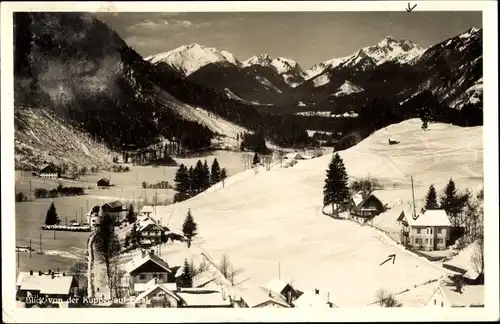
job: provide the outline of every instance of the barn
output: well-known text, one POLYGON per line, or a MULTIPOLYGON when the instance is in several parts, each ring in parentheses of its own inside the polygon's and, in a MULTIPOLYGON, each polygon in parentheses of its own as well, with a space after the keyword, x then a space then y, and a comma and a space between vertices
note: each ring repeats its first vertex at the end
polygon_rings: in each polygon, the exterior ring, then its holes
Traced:
POLYGON ((46 164, 48 165, 44 165, 39 171, 39 176, 43 178, 48 178, 55 179, 59 178, 59 173, 57 167, 53 164, 46 164))
POLYGON ((110 186, 110 180, 106 178, 101 178, 101 179, 97 181, 97 186, 100 187, 106 187, 110 186))

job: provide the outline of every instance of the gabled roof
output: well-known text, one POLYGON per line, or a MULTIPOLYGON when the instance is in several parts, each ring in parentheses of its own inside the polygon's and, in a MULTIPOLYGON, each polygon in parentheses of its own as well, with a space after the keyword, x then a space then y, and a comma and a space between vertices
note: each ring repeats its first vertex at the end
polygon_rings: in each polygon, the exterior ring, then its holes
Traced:
POLYGON ((444 210, 440 209, 441 210, 427 210, 423 213, 417 213, 416 218, 412 218, 412 213, 408 215, 408 212, 405 212, 405 217, 407 221, 410 226, 440 226, 447 227, 451 226, 448 216, 444 210))
POLYGON ((244 290, 240 294, 241 299, 247 304, 249 308, 252 308, 263 304, 269 301, 273 302, 280 305, 284 307, 291 307, 286 301, 284 297, 279 293, 274 292, 262 287, 253 287, 244 290))
POLYGON ((153 206, 147 205, 148 206, 143 206, 140 211, 140 212, 144 214, 145 213, 153 213, 154 211, 154 210, 153 206))
POLYGON ((286 282, 276 279, 271 279, 264 287, 264 288, 273 292, 280 294, 283 290, 288 284, 286 282))
POLYGON ((446 299, 450 307, 463 307, 480 306, 484 306, 484 285, 467 285, 462 287, 462 293, 456 291, 455 286, 443 285, 438 287, 446 299))
POLYGON ((312 291, 306 291, 293 302, 294 306, 298 308, 314 307, 319 308, 330 308, 329 304, 328 299, 312 291))
POLYGON ((142 231, 146 229, 151 226, 153 226, 160 230, 167 231, 168 229, 159 224, 155 221, 149 217, 144 217, 142 218, 137 220, 137 229, 138 231, 142 231))
POLYGON ((110 181, 110 180, 106 178, 102 178, 97 181, 99 182, 100 181, 104 181, 109 183, 110 181))
MULTIPOLYGON (((135 302, 141 302, 150 294, 154 291, 159 288, 172 297, 178 301, 181 301, 180 297, 176 295, 172 289, 172 284, 168 284, 160 283, 162 284, 158 284, 150 285, 148 289, 144 291, 136 297, 135 302)), ((174 290, 176 290, 176 286, 174 283, 175 286, 174 290)))
POLYGON ((360 191, 361 192, 356 193, 352 198, 355 206, 356 208, 360 208, 364 205, 367 200, 373 197, 374 198, 380 202, 383 205, 382 201, 378 198, 372 193, 364 193, 360 191))
POLYGON ((47 170, 44 170, 49 168, 49 170, 47 171, 51 172, 55 172, 56 170, 56 168, 54 164, 49 163, 44 165, 39 169, 39 173, 43 173, 42 172, 47 170))
POLYGON ((185 302, 186 306, 196 307, 211 306, 215 306, 228 307, 233 305, 229 297, 223 298, 223 292, 211 289, 195 288, 184 288, 176 294, 185 302))
POLYGON ((56 274, 53 278, 52 275, 45 274, 39 275, 39 272, 34 272, 31 276, 29 272, 20 272, 17 279, 16 285, 20 287, 21 290, 31 290, 38 291, 42 294, 69 294, 71 286, 73 282, 73 276, 69 275, 56 274))
POLYGON ((128 264, 127 271, 129 274, 137 269, 149 261, 151 261, 155 263, 159 266, 163 268, 167 273, 171 273, 172 272, 166 262, 155 254, 148 254, 144 257, 140 256, 133 260, 128 264))
POLYGON ((118 201, 114 201, 103 204, 104 205, 102 206, 107 205, 114 209, 117 208, 122 208, 123 206, 122 202, 117 200, 118 201))

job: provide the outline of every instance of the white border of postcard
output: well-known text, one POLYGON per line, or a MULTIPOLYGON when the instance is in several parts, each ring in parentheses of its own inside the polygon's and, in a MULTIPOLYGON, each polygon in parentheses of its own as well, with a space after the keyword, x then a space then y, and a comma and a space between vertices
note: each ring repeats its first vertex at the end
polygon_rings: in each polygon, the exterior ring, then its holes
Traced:
POLYGON ((74 11, 135 12, 250 11, 404 11, 408 1, 328 1, 191 2, 180 2, 1 2, 1 9, 1 124, 1 153, 2 239, 2 316, 4 322, 41 322, 46 323, 67 322, 81 323, 100 322, 207 322, 236 321, 240 322, 353 321, 461 321, 498 320, 499 316, 498 247, 499 210, 498 199, 498 84, 497 1, 411 1, 412 6, 417 3, 416 11, 483 11, 484 116, 484 146, 485 226, 486 276, 485 308, 422 309, 418 308, 369 308, 363 309, 335 308, 330 310, 270 309, 176 309, 30 309, 16 308, 14 297, 15 293, 15 265, 14 176, 13 80, 13 68, 12 11, 74 11))

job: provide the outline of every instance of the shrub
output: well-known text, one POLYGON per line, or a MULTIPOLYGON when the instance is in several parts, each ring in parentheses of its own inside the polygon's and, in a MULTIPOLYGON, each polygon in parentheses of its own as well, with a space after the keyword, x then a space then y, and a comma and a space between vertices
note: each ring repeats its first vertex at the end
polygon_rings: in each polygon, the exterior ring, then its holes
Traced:
POLYGON ((22 202, 26 200, 26 198, 23 192, 18 192, 15 197, 15 201, 18 202, 22 202))
POLYGON ((35 198, 46 198, 48 195, 48 191, 46 189, 42 188, 36 188, 34 192, 35 196, 35 198))
POLYGON ((350 186, 350 187, 353 192, 366 191, 370 192, 377 189, 382 189, 383 187, 376 178, 364 178, 362 179, 353 181, 350 186))

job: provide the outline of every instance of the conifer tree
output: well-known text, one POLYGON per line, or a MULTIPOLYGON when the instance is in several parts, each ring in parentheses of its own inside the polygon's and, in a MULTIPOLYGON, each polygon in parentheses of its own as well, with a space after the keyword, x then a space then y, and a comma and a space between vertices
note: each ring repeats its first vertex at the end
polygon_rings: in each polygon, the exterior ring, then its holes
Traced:
POLYGON ((437 201, 437 194, 434 186, 432 185, 431 185, 427 193, 426 198, 425 209, 427 210, 431 210, 438 209, 439 207, 439 205, 437 201))
POLYGON ((323 193, 323 205, 326 206, 332 204, 332 212, 336 209, 337 217, 339 210, 339 205, 347 202, 350 195, 348 185, 348 178, 346 170, 343 161, 337 152, 332 158, 327 171, 323 193))
POLYGON ((211 169, 211 176, 210 181, 211 179, 211 184, 215 184, 221 181, 221 170, 218 162, 216 158, 215 158, 212 164, 211 169))
POLYGON ((211 180, 211 176, 210 171, 207 161, 208 160, 205 160, 203 166, 203 172, 200 174, 202 175, 201 180, 201 186, 202 192, 210 187, 211 180))
POLYGON ((252 165, 256 165, 260 163, 260 159, 258 154, 256 151, 253 157, 253 160, 252 165))
POLYGON ((182 286, 185 288, 192 288, 193 284, 193 268, 191 264, 189 263, 187 259, 185 259, 184 262, 183 267, 183 271, 181 279, 182 283, 182 286))
POLYGON ((54 203, 52 202, 47 212, 46 217, 45 224, 48 225, 56 225, 60 223, 54 203))
POLYGON ((135 216, 133 204, 130 204, 127 214, 127 220, 130 224, 135 222, 136 220, 136 216, 135 216))
POLYGON ((194 169, 191 165, 188 171, 189 183, 189 192, 190 196, 194 196, 195 194, 195 182, 194 169))
POLYGON ((450 177, 450 179, 444 190, 444 195, 441 199, 441 208, 445 210, 447 214, 450 218, 453 227, 460 227, 460 222, 459 217, 465 205, 468 200, 468 193, 462 196, 458 194, 454 181, 450 177))
POLYGON ((193 188, 193 194, 197 194, 201 192, 203 187, 203 179, 204 175, 203 163, 199 160, 198 160, 195 167, 193 171, 193 184, 192 182, 193 188))
POLYGON ((182 229, 183 233, 187 240, 188 249, 191 245, 192 238, 196 236, 197 234, 197 226, 196 222, 195 222, 190 210, 188 210, 188 213, 184 221, 182 229))
POLYGON ((183 201, 189 198, 189 194, 190 186, 189 176, 187 168, 184 164, 181 164, 179 168, 176 173, 174 180, 175 184, 176 193, 174 196, 174 202, 178 202, 183 201))

